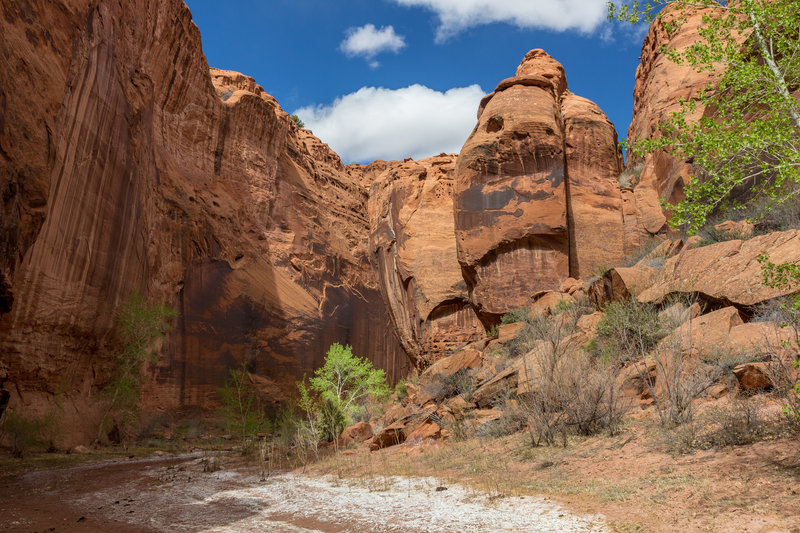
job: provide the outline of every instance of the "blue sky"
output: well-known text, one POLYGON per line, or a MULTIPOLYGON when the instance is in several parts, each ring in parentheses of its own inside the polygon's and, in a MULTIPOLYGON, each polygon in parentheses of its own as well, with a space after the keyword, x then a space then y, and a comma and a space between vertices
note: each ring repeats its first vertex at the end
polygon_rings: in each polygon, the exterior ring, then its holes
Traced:
POLYGON ((457 152, 474 125, 479 98, 503 79, 511 76, 528 49, 543 48, 564 65, 571 91, 599 103, 623 138, 631 118, 633 85, 644 31, 605 22, 605 0, 234 0, 227 3, 205 0, 186 0, 202 36, 203 48, 211 66, 238 71, 254 77, 290 113, 297 112, 315 134, 334 148, 346 162, 366 162, 376 159, 419 158, 445 151, 457 152))

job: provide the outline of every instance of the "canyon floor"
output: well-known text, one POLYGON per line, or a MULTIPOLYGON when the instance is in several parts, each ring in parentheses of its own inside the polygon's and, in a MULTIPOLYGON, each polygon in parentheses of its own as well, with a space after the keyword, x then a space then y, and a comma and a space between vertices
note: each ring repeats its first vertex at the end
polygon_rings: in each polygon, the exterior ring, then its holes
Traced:
POLYGON ((25 532, 118 531, 286 531, 290 532, 433 531, 707 531, 800 532, 800 456, 796 439, 782 439, 728 449, 677 455, 656 451, 645 425, 622 436, 584 439, 565 447, 527 447, 521 434, 499 439, 399 446, 371 453, 362 447, 332 454, 302 470, 271 472, 263 482, 257 465, 244 461, 238 453, 212 454, 205 452, 138 455, 117 457, 41 455, 19 473, 21 462, 4 457, 0 463, 0 530, 25 532), (40 465, 62 463, 60 467, 30 470, 38 459, 40 465), (207 468, 209 461, 218 461, 219 470, 207 468))
POLYGON ((221 458, 222 468, 214 472, 204 471, 205 457, 196 453, 154 458, 121 458, 51 470, 29 472, 4 483, 0 508, 0 528, 4 531, 118 531, 122 532, 171 531, 377 532, 529 531, 576 532, 608 531, 601 516, 575 515, 545 498, 524 496, 501 498, 458 484, 441 485, 435 478, 384 476, 380 481, 286 472, 274 473, 263 480, 256 469, 235 458, 221 458))

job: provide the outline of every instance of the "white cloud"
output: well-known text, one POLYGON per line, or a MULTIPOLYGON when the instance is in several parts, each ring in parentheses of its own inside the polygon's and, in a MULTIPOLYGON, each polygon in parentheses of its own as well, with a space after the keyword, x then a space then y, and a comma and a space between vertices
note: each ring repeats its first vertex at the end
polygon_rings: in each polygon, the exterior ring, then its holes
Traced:
POLYGON ((308 106, 294 111, 317 136, 328 144, 347 162, 368 162, 378 159, 402 159, 408 157, 419 159, 443 152, 458 153, 475 125, 477 108, 485 92, 477 85, 451 89, 443 93, 415 83, 411 86, 395 90, 365 86, 356 92, 338 98, 330 105, 308 106))
MULTIPOLYGON (((384 52, 390 52, 397 53, 406 46, 404 37, 395 33, 393 26, 382 27, 378 29, 372 24, 367 24, 361 27, 348 29, 346 33, 348 37, 339 45, 341 50, 350 57, 361 56, 368 60, 372 60, 377 54, 384 52)), ((377 61, 370 61, 370 65, 374 68, 378 66, 377 61)))
POLYGON ((393 0, 400 5, 424 7, 436 13, 440 22, 436 39, 439 43, 467 28, 495 22, 505 22, 524 28, 548 29, 557 31, 576 30, 587 33, 593 31, 606 19, 607 12, 606 5, 608 0, 393 0))

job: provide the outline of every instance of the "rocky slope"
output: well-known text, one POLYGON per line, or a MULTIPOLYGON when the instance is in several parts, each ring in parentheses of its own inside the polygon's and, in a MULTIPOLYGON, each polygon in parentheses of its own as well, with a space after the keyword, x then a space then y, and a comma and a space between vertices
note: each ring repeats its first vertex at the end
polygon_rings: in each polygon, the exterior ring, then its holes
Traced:
POLYGON ((209 69, 189 10, 181 1, 106 3, 42 0, 4 5, 0 41, 4 67, 0 76, 0 188, 4 192, 0 239, 4 315, 0 319, 0 350, 15 404, 36 411, 61 396, 67 428, 77 435, 89 431, 98 387, 106 381, 113 359, 113 319, 115 307, 135 288, 181 312, 145 398, 150 407, 213 406, 228 369, 246 363, 258 376, 264 394, 276 401, 293 386, 294 380, 318 366, 330 342, 348 342, 395 378, 408 370, 408 361, 391 328, 367 254, 367 191, 361 174, 343 166, 337 155, 307 132, 299 131, 271 97, 245 75, 209 69))

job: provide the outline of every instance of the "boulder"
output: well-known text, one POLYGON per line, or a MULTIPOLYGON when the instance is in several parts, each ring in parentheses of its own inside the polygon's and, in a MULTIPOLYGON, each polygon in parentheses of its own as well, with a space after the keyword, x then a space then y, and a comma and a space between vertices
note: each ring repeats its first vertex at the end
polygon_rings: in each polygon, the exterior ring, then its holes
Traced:
POLYGON ((501 344, 506 343, 517 337, 525 328, 526 324, 525 322, 517 322, 498 326, 498 333, 497 342, 501 344))
POLYGON ((698 318, 702 312, 702 306, 697 302, 692 303, 692 305, 688 305, 682 302, 677 302, 666 309, 659 312, 659 317, 666 323, 676 326, 680 326, 688 320, 692 320, 698 318))
POLYGON ((675 255, 683 248, 683 241, 679 239, 675 240, 667 239, 659 243, 654 249, 649 252, 641 259, 637 262, 635 266, 654 266, 657 264, 659 268, 666 259, 675 255))
POLYGON ((728 349, 728 339, 732 328, 744 324, 737 308, 731 306, 685 321, 659 343, 658 349, 664 351, 680 350, 686 356, 706 358, 719 356, 724 351, 728 349))
POLYGON ((716 231, 729 237, 740 239, 747 239, 752 237, 756 227, 751 223, 745 220, 739 221, 731 221, 729 220, 715 225, 714 228, 716 231))
POLYGON ((405 443, 418 443, 425 442, 429 440, 436 440, 442 438, 442 428, 435 422, 431 420, 427 420, 409 433, 406 439, 405 443))
POLYGON ((441 359, 426 369, 422 376, 434 376, 438 375, 447 376, 451 376, 456 373, 463 370, 475 368, 480 366, 483 358, 483 352, 474 347, 468 346, 447 357, 441 359))
POLYGON ((544 291, 534 295, 534 302, 528 306, 530 310, 530 315, 534 317, 553 314, 554 310, 560 307, 565 307, 575 302, 575 297, 562 292, 552 291, 544 291))
POLYGON ((769 376, 769 372, 768 363, 759 362, 749 363, 740 365, 734 368, 733 372, 737 379, 741 390, 747 392, 754 392, 768 389, 772 387, 772 382, 769 376))
POLYGON ((767 253, 773 263, 800 263, 800 229, 761 235, 748 240, 730 240, 702 247, 682 250, 679 254, 667 260, 650 287, 637 296, 641 302, 661 302, 666 295, 674 293, 695 293, 707 300, 740 306, 751 306, 770 299, 787 295, 797 291, 797 287, 783 287, 775 288, 764 285, 761 266, 757 257, 767 253))
POLYGON ((655 268, 648 266, 634 266, 632 267, 619 267, 610 269, 601 277, 592 282, 589 289, 589 295, 596 308, 601 309, 608 303, 613 301, 620 302, 639 294, 651 285, 658 272, 655 268))
POLYGON ((559 289, 559 292, 569 294, 571 295, 578 291, 583 289, 584 283, 583 281, 570 277, 563 281, 559 289))
POLYGON ((363 421, 353 424, 344 430, 340 438, 345 445, 350 444, 358 444, 371 439, 374 435, 373 429, 369 423, 363 421))
POLYGON ((369 446, 370 450, 373 451, 401 444, 406 441, 406 419, 403 419, 385 427, 377 432, 372 439, 369 446))

